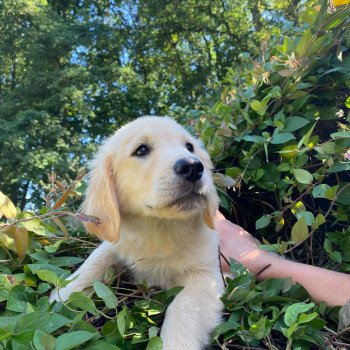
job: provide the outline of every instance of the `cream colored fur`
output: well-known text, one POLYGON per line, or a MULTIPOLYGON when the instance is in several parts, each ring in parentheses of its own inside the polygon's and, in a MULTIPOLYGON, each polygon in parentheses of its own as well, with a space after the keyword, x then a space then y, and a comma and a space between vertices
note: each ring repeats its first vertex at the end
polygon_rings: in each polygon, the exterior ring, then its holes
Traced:
POLYGON ((200 350, 208 343, 210 331, 219 323, 222 306, 219 297, 223 291, 223 283, 219 269, 217 232, 212 229, 213 217, 218 205, 218 201, 211 177, 211 163, 208 155, 198 140, 194 138, 172 119, 165 117, 142 117, 121 128, 102 145, 91 165, 88 188, 82 207, 83 212, 97 217, 101 220, 100 224, 88 224, 87 229, 104 239, 103 243, 92 253, 84 263, 69 279, 79 276, 64 288, 51 294, 50 300, 66 300, 73 291, 80 291, 93 284, 94 280, 101 280, 108 266, 115 263, 130 266, 136 281, 146 280, 148 284, 166 288, 177 286, 184 287, 167 309, 161 333, 164 350, 200 350), (174 172, 174 165, 177 160, 186 157, 195 157, 203 163, 204 171, 201 179, 194 184, 187 183, 174 172), (147 144, 152 151, 144 157, 138 157, 133 154, 140 144, 147 144), (192 154, 186 147, 186 143, 190 143, 195 147, 192 154))

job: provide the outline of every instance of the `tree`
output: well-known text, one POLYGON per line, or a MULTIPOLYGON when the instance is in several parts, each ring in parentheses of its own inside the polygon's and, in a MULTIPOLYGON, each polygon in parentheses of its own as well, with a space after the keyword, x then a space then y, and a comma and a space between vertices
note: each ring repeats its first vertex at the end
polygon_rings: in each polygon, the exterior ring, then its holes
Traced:
POLYGON ((3 155, 0 160, 0 186, 22 209, 28 201, 39 204, 42 200, 41 190, 45 185, 47 173, 53 171, 64 177, 71 177, 83 167, 97 144, 120 125, 143 114, 165 114, 180 115, 184 109, 193 107, 197 100, 213 93, 217 83, 223 80, 229 67, 243 65, 249 51, 252 56, 258 55, 262 41, 270 33, 280 33, 282 24, 293 18, 289 8, 295 0, 269 1, 203 0, 164 1, 144 0, 139 1, 45 0, 4 0, 0 6, 0 33, 2 40, 0 48, 0 146, 3 155))

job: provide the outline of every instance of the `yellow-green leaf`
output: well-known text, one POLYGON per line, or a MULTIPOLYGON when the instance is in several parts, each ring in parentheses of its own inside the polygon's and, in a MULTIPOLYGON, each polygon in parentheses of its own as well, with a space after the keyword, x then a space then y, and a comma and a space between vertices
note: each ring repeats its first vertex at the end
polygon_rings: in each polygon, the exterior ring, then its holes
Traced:
POLYGON ((324 215, 319 213, 316 217, 312 225, 312 229, 318 229, 319 226, 326 222, 324 215))
POLYGON ((28 232, 26 228, 22 227, 18 227, 15 232, 15 241, 16 251, 20 262, 22 262, 27 252, 28 244, 28 232))
POLYGON ((8 219, 14 218, 17 214, 17 212, 16 208, 10 199, 4 194, 0 191, 0 219, 3 215, 8 219))
POLYGON ((307 239, 308 235, 308 229, 306 221, 304 218, 302 218, 299 220, 293 225, 291 233, 291 237, 294 243, 300 243, 307 239))
POLYGON ((337 7, 343 5, 350 3, 350 0, 333 0, 333 6, 337 7))

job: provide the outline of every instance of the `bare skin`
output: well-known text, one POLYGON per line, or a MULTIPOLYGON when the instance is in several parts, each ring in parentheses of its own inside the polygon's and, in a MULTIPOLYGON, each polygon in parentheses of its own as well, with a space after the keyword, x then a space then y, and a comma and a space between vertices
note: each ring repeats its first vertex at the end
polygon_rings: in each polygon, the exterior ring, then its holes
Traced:
MULTIPOLYGON (((221 213, 217 212, 215 220, 215 224, 220 236, 220 248, 223 255, 228 259, 231 257, 246 267, 251 273, 256 275, 268 265, 271 265, 256 277, 260 280, 271 278, 285 278, 290 277, 294 282, 298 282, 308 291, 315 301, 322 301, 326 302, 328 306, 333 306, 344 305, 350 298, 350 275, 329 270, 284 259, 263 250, 259 248, 260 243, 241 227, 227 220, 221 213)), ((230 272, 228 264, 222 258, 222 268, 224 272, 230 272)))

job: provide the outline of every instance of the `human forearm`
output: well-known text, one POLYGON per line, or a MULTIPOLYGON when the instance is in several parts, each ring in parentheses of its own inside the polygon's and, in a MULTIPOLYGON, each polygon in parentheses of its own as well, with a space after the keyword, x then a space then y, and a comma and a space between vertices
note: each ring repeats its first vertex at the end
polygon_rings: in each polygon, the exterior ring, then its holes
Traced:
POLYGON ((317 267, 294 262, 271 254, 267 252, 257 249, 242 257, 241 263, 246 266, 249 271, 255 275, 262 271, 257 277, 258 280, 263 280, 269 278, 285 278, 290 277, 293 281, 302 285, 310 294, 315 301, 325 301, 329 306, 344 305, 350 298, 350 276, 345 274, 317 267), (268 266, 264 271, 261 270, 268 266))
MULTIPOLYGON (((220 235, 220 249, 222 254, 228 259, 231 257, 245 266, 252 274, 256 275, 259 280, 270 278, 284 278, 291 277, 293 281, 302 285, 316 301, 325 301, 329 306, 344 305, 350 298, 350 276, 346 274, 336 272, 313 266, 303 264, 284 259, 259 248, 260 243, 241 227, 232 223, 226 219, 218 212, 216 218, 216 226, 220 235)), ((224 272, 229 272, 230 268, 225 259, 222 259, 222 267, 224 272)))

